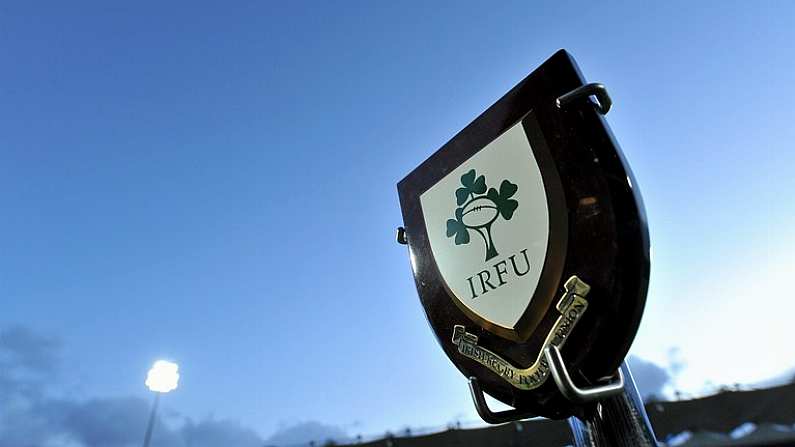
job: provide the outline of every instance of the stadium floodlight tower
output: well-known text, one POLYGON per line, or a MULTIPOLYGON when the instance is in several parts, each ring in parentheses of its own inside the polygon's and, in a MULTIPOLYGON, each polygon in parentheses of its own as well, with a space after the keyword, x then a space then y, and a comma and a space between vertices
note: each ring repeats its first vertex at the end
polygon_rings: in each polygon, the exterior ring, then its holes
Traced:
POLYGON ((148 447, 150 442, 152 432, 161 394, 167 393, 177 388, 179 378, 178 365, 172 362, 163 360, 157 360, 149 371, 145 382, 146 386, 155 393, 155 398, 150 415, 143 444, 144 447, 148 447))

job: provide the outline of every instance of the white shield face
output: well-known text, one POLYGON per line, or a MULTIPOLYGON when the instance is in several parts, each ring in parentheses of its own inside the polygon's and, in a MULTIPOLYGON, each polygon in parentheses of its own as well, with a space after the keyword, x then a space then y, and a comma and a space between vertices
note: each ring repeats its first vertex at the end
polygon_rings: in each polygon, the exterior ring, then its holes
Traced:
POLYGON ((522 124, 518 123, 511 128, 446 176, 419 197, 433 256, 447 286, 460 304, 472 313, 490 324, 513 330, 528 307, 539 282, 549 242, 549 211, 541 173, 522 124))

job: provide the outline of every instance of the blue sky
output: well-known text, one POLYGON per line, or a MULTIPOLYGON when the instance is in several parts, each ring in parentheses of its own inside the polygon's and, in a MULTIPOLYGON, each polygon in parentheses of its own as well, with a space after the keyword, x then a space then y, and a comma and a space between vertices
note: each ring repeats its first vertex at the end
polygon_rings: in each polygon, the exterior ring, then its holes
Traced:
POLYGON ((559 47, 571 51, 589 80, 606 83, 616 105, 607 117, 641 185, 649 218, 654 253, 649 304, 633 352, 675 372, 671 386, 696 394, 721 383, 750 383, 785 373, 795 367, 795 350, 786 331, 793 309, 786 294, 793 267, 795 210, 792 149, 795 58, 795 3, 718 2, 604 5, 521 2, 480 3, 326 2, 154 3, 112 7, 102 3, 5 4, 0 9, 0 281, 0 327, 19 325, 60 340, 61 368, 52 393, 79 399, 101 396, 148 396, 142 382, 149 365, 160 356, 179 361, 183 375, 180 389, 164 398, 164 407, 194 418, 218 417, 236 420, 266 437, 279 428, 303 421, 320 421, 356 434, 475 418, 465 383, 436 345, 416 296, 405 248, 395 244, 392 231, 402 222, 394 184, 559 47))

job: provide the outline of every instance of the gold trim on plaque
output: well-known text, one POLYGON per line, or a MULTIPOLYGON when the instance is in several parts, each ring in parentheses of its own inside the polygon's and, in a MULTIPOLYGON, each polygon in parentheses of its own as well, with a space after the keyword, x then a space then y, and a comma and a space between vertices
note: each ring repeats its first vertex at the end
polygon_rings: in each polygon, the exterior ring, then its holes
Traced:
POLYGON ((590 292, 590 286, 576 276, 571 276, 564 285, 565 291, 555 307, 560 314, 544 341, 533 364, 527 368, 517 368, 501 357, 493 352, 477 345, 478 338, 475 334, 467 333, 464 325, 454 325, 452 341, 457 347, 459 353, 485 366, 515 387, 524 390, 531 390, 540 387, 549 375, 550 370, 549 365, 543 355, 544 350, 551 345, 561 348, 564 344, 568 336, 587 308, 588 302, 583 298, 590 292))

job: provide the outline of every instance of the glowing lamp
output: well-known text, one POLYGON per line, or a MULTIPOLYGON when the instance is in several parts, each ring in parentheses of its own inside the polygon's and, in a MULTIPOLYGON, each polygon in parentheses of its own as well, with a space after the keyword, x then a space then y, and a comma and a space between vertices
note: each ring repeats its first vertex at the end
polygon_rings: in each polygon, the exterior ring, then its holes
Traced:
POLYGON ((157 360, 148 373, 145 383, 148 388, 152 391, 160 393, 166 393, 177 388, 179 378, 178 365, 175 363, 163 360, 157 360))

